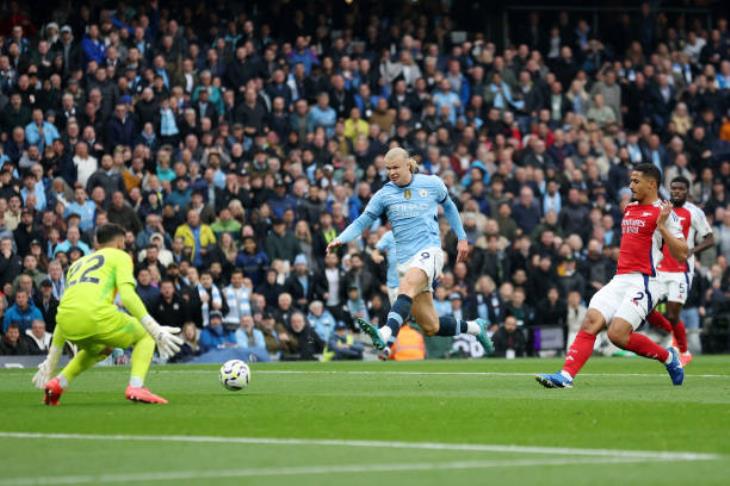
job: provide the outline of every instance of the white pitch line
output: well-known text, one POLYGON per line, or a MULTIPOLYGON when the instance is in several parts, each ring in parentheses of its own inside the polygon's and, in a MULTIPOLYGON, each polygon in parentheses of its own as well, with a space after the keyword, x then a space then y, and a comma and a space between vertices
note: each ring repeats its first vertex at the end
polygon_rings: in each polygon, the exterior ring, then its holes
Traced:
MULTIPOLYGON (((417 376, 482 376, 505 377, 515 376, 522 377, 533 377, 542 372, 455 372, 441 371, 437 372, 419 371, 377 371, 355 370, 269 370, 254 368, 255 374, 274 375, 356 375, 417 376)), ((666 374, 659 371, 655 373, 581 373, 580 376, 597 377, 650 377, 666 379, 666 374)), ((186 369, 172 369, 152 368, 150 373, 171 374, 183 373, 188 374, 207 374, 214 373, 214 370, 186 369)), ((694 378, 719 378, 730 379, 730 375, 706 374, 688 374, 687 377, 694 378)), ((103 367, 96 370, 111 371, 111 367, 103 367)))
POLYGON ((669 461, 691 461, 714 460, 721 457, 716 454, 689 452, 673 452, 609 449, 592 449, 491 444, 478 444, 427 442, 413 442, 366 440, 283 438, 202 436, 167 435, 155 436, 147 435, 51 433, 21 432, 0 432, 0 438, 15 439, 25 439, 109 441, 165 442, 270 445, 323 446, 392 449, 457 451, 559 455, 669 461))
POLYGON ((105 483, 207 479, 314 475, 355 473, 431 471, 478 469, 509 467, 564 466, 586 464, 609 464, 643 462, 648 460, 644 458, 594 458, 588 459, 500 460, 465 461, 457 461, 438 463, 430 462, 426 463, 394 464, 364 464, 263 468, 251 468, 223 470, 172 471, 120 474, 109 474, 62 476, 8 478, 0 481, 0 486, 72 485, 88 483, 100 484, 105 483))

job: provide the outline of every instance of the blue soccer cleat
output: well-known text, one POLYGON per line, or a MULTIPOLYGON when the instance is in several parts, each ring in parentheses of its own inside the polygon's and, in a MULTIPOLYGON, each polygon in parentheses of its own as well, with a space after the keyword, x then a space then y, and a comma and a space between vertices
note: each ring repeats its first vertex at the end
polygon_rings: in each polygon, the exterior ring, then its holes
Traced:
POLYGON ((682 364, 680 359, 680 355, 676 348, 670 347, 666 349, 668 350, 672 358, 671 362, 665 365, 673 384, 676 386, 682 385, 684 378, 684 372, 682 364))
POLYGON ((480 330, 479 334, 476 335, 477 340, 483 347, 485 351, 485 355, 488 356, 494 353, 494 346, 490 338, 487 333, 486 328, 488 323, 485 319, 479 318, 474 322, 479 326, 480 330))
POLYGON ((560 372, 551 374, 541 374, 536 376, 536 381, 542 385, 547 388, 573 388, 573 380, 565 376, 560 372))

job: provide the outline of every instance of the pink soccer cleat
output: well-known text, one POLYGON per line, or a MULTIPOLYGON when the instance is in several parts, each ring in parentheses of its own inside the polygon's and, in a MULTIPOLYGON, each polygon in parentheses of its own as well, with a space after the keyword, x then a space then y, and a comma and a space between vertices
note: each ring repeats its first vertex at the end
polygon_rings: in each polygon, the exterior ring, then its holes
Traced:
POLYGON ((59 401, 61 396, 63 392, 63 388, 62 388, 58 378, 52 378, 46 385, 44 389, 44 397, 43 401, 45 405, 51 406, 55 406, 59 405, 59 401))
POLYGON ((680 354, 680 360, 681 362, 683 367, 685 367, 691 362, 693 358, 692 354, 688 351, 687 352, 681 353, 680 354))
POLYGON ((137 387, 127 386, 125 394, 126 399, 131 401, 144 403, 155 404, 166 404, 169 402, 167 400, 150 392, 147 388, 143 387, 137 387))

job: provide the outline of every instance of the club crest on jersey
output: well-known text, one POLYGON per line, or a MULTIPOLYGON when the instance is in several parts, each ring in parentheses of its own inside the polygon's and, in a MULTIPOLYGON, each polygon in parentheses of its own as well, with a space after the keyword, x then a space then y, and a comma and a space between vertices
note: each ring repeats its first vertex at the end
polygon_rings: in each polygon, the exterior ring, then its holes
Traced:
POLYGON ((426 189, 423 189, 419 190, 419 196, 423 198, 426 198, 428 195, 428 191, 426 189))
POLYGON ((406 189, 403 194, 403 195, 406 200, 410 200, 412 196, 412 193, 410 189, 406 189))

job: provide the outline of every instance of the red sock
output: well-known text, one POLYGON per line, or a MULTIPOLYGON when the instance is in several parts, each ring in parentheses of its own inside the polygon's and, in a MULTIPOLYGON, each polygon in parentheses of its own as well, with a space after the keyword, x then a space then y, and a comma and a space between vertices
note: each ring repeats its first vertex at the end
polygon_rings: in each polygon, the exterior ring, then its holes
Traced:
POLYGON ((680 320, 674 327, 673 330, 674 336, 677 342, 677 345, 681 353, 684 353, 688 351, 687 337, 684 322, 680 320))
POLYGON ((664 364, 668 358, 669 352, 646 336, 635 332, 633 332, 630 336, 625 349, 645 357, 658 360, 664 364))
POLYGON ((646 319, 649 324, 653 326, 664 330, 669 333, 673 332, 673 327, 670 321, 661 313, 656 310, 652 310, 649 314, 646 319))
POLYGON ((592 354, 594 347, 596 336, 581 330, 577 335, 573 343, 570 347, 563 367, 563 371, 568 372, 573 378, 577 375, 582 367, 592 354))

